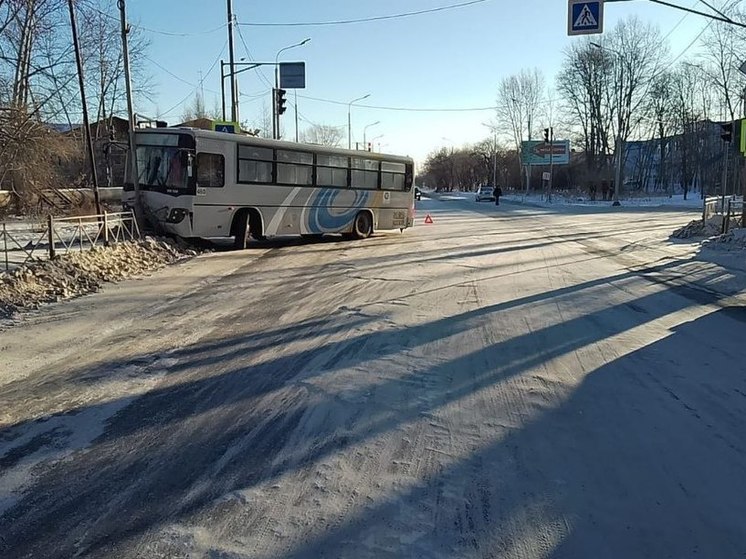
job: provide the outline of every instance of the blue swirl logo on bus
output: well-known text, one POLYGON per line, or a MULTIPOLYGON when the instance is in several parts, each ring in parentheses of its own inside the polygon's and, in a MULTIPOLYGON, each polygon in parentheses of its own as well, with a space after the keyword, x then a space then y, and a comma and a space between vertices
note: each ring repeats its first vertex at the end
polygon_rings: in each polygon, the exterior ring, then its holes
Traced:
POLYGON ((364 191, 354 191, 355 198, 352 204, 337 204, 338 197, 345 194, 349 195, 351 191, 338 189, 324 189, 316 196, 309 211, 307 221, 307 228, 310 233, 325 233, 338 232, 350 226, 359 210, 367 206, 370 192, 364 191))

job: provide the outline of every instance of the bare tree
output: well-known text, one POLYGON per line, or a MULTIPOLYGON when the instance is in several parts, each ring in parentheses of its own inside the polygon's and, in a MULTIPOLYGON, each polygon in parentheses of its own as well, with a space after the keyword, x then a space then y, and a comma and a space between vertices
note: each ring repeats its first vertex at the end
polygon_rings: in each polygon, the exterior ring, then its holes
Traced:
MULTIPOLYGON (((82 155, 82 145, 78 144, 80 153, 75 148, 82 135, 62 136, 49 123, 59 124, 66 123, 68 130, 78 123, 82 112, 72 43, 67 0, 0 0, 0 105, 5 111, 0 123, 0 178, 22 198, 30 191, 65 186, 65 182, 76 178, 72 173, 82 155), (42 160, 49 161, 50 165, 39 164, 42 160)), ((123 108, 122 59, 117 17, 106 15, 103 9, 111 7, 103 0, 88 0, 74 5, 78 14, 80 42, 85 71, 84 80, 98 121, 109 117, 123 108)), ((132 51, 133 71, 143 67, 145 41, 138 41, 133 30, 132 51)), ((141 78, 136 81, 141 92, 148 82, 141 78)), ((95 127, 102 134, 107 127, 95 127)), ((144 71, 134 76, 145 76, 144 71)))
MULTIPOLYGON (((743 97, 746 84, 746 80, 738 69, 744 61, 744 52, 746 48, 746 37, 741 30, 725 23, 715 22, 709 28, 702 42, 703 48, 700 67, 702 72, 709 80, 714 89, 717 103, 720 109, 719 117, 723 119, 734 120, 741 112, 740 102, 743 97)), ((729 16, 740 19, 744 19, 730 4, 725 9, 729 16)))
POLYGON ((220 108, 215 105, 214 104, 212 109, 208 109, 201 91, 197 91, 191 100, 184 108, 182 115, 183 122, 186 122, 199 119, 207 119, 218 120, 221 116, 220 108))
POLYGON ((302 140, 307 143, 315 144, 334 147, 339 147, 344 136, 344 127, 320 124, 314 124, 303 132, 302 136, 302 140))
MULTIPOLYGON (((79 4, 81 15, 80 20, 82 51, 86 73, 85 77, 89 102, 95 109, 95 120, 100 121, 126 113, 126 94, 124 82, 124 70, 119 21, 105 12, 108 3, 103 0, 89 0, 86 4, 79 4)), ((135 95, 141 98, 150 98, 153 88, 151 76, 145 66, 150 42, 136 26, 129 31, 128 44, 133 87, 135 95)))
POLYGON ((663 71, 667 48, 656 28, 633 16, 619 22, 598 44, 587 39, 576 44, 566 52, 566 59, 557 81, 557 87, 564 101, 565 122, 574 120, 576 131, 585 149, 589 186, 598 180, 611 181, 610 158, 617 137, 625 143, 631 136, 649 128, 646 123, 651 117, 650 93, 656 82, 654 78, 663 71))
POLYGON ((520 151, 521 143, 525 138, 531 140, 533 136, 533 127, 536 123, 540 113, 545 85, 543 74, 538 69, 528 70, 523 69, 519 74, 504 78, 498 86, 496 116, 497 122, 501 123, 503 132, 507 134, 515 145, 516 149, 520 151))
POLYGON ((247 122, 242 122, 242 128, 247 129, 255 129, 258 136, 266 138, 272 138, 272 115, 266 101, 263 101, 258 117, 254 119, 251 123, 247 122))
POLYGON ((588 41, 584 41, 576 44, 566 51, 565 61, 557 79, 557 89, 564 104, 565 120, 575 132, 585 153, 586 169, 590 182, 596 180, 600 171, 606 164, 605 155, 610 152, 612 131, 611 114, 606 93, 612 80, 613 66, 610 59, 588 41))

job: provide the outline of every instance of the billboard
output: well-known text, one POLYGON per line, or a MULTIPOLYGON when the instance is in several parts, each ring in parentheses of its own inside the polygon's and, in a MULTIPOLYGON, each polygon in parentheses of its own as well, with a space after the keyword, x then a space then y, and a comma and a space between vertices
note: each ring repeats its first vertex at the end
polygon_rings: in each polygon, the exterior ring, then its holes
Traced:
POLYGON ((565 165, 570 163, 570 144, 569 140, 562 140, 560 141, 554 141, 551 145, 542 141, 523 141, 521 147, 521 158, 523 165, 536 166, 547 166, 551 164, 560 165, 565 165))

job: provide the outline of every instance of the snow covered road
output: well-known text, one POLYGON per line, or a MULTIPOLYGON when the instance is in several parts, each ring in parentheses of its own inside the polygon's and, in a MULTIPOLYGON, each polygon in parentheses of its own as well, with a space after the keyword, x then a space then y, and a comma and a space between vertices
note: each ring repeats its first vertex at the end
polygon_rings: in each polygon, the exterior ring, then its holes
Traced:
POLYGON ((468 200, 421 201, 416 229, 356 242, 273 242, 251 251, 214 253, 37 313, 0 333, 0 557, 142 557, 257 558, 382 557, 629 558, 744 557, 746 550, 746 374, 744 274, 702 259, 695 245, 666 241, 671 231, 693 219, 690 213, 661 209, 564 209, 556 211, 512 205, 477 205, 468 200), (432 213, 434 225, 421 225, 425 213, 432 213))

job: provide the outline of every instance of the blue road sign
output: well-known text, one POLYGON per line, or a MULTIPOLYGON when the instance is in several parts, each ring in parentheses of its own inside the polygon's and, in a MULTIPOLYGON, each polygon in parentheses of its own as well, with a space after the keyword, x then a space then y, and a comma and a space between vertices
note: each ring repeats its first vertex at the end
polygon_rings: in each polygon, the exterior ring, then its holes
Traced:
POLYGON ((227 133, 236 133, 239 128, 238 124, 234 122, 217 121, 213 121, 213 130, 215 131, 227 133))
POLYGON ((305 82, 305 62, 290 62, 288 63, 280 63, 279 73, 280 75, 280 88, 285 89, 304 89, 306 85, 305 82))
POLYGON ((572 36, 576 35, 599 34, 603 32, 603 0, 569 0, 568 9, 568 35, 572 36))

